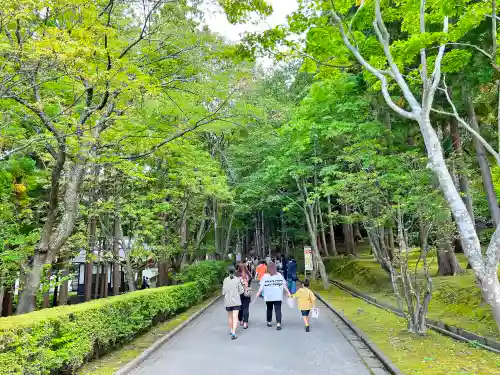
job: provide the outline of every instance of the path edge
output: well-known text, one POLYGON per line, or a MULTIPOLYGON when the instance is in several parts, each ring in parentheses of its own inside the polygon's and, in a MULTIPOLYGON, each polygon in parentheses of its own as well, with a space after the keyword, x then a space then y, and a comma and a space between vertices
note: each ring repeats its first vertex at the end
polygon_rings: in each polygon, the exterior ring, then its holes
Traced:
POLYGON ((364 343, 382 363, 389 372, 393 375, 404 375, 396 366, 368 337, 347 318, 343 314, 338 311, 329 303, 317 292, 313 292, 316 296, 322 303, 345 323, 364 343))
POLYGON ((150 347, 143 351, 140 355, 129 362, 118 370, 112 375, 125 375, 140 365, 164 344, 172 338, 196 319, 208 310, 212 306, 221 299, 222 295, 219 295, 211 300, 207 305, 193 314, 186 320, 167 334, 156 341, 150 347))

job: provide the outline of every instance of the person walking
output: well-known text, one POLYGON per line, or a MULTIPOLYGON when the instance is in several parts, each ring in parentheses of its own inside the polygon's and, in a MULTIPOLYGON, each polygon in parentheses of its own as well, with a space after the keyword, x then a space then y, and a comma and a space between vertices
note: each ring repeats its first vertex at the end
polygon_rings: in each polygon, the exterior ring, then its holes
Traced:
POLYGON ((236 331, 238 323, 238 313, 241 309, 241 298, 240 296, 244 291, 243 285, 240 278, 235 277, 235 268, 232 264, 228 268, 229 275, 224 279, 222 293, 224 297, 225 308, 228 313, 228 323, 230 330, 231 339, 233 340, 237 338, 236 331))
POLYGON ((258 258, 254 256, 252 263, 253 263, 252 274, 252 276, 255 280, 256 276, 256 269, 259 264, 259 262, 258 258))
POLYGON ((257 266, 256 271, 256 277, 259 281, 263 278, 267 271, 267 265, 265 260, 261 260, 259 265, 257 266))
POLYGON ((277 330, 281 330, 282 316, 281 310, 283 298, 283 291, 285 290, 289 298, 292 296, 286 285, 286 283, 282 275, 277 272, 276 264, 270 263, 268 267, 269 273, 265 274, 263 278, 261 279, 259 291, 257 292, 256 297, 259 297, 263 291, 267 309, 266 314, 268 328, 272 326, 272 313, 274 307, 277 325, 277 330))
POLYGON ((288 268, 287 270, 288 263, 287 258, 284 256, 282 256, 282 260, 283 276, 285 280, 287 280, 288 268))
POLYGON ((292 292, 290 293, 294 294, 296 290, 297 272, 297 264, 293 256, 290 256, 289 259, 287 266, 287 277, 288 289, 292 292))
MULTIPOLYGON (((260 282, 262 279, 267 273, 267 265, 265 260, 261 260, 259 265, 256 269, 256 279, 260 282)), ((261 293, 262 299, 263 297, 263 293, 261 293)))
POLYGON ((313 292, 309 289, 310 281, 307 279, 305 279, 302 287, 296 292, 294 296, 297 300, 297 304, 303 318, 305 326, 305 331, 310 333, 309 316, 311 309, 315 308, 316 297, 313 292))
POLYGON ((237 276, 239 277, 243 285, 243 292, 240 296, 241 302, 241 310, 239 310, 238 317, 240 324, 244 329, 248 329, 249 315, 249 308, 251 300, 251 278, 247 268, 245 264, 239 264, 238 269, 237 276))

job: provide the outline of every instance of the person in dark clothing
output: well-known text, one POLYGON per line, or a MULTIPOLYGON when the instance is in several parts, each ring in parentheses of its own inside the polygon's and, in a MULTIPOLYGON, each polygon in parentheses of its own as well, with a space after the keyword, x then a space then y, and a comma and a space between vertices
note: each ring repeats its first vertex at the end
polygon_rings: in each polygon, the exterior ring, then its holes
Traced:
POLYGON ((297 264, 293 256, 290 256, 289 259, 287 266, 287 280, 288 288, 292 294, 294 294, 296 290, 297 272, 297 264))
POLYGON ((251 276, 245 264, 240 263, 238 267, 238 271, 235 275, 240 278, 243 285, 244 292, 240 295, 241 303, 241 309, 238 314, 238 319, 241 325, 244 329, 248 329, 249 315, 249 310, 251 299, 251 289, 250 285, 251 281, 251 276))
POLYGON ((284 256, 282 256, 282 262, 283 276, 286 281, 287 279, 288 270, 287 268, 288 262, 286 257, 284 256))

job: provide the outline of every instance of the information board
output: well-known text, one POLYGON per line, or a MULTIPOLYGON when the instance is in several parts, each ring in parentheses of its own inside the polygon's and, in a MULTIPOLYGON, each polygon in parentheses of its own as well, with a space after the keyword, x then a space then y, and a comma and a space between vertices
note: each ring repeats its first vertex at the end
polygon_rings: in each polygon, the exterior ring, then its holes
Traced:
POLYGON ((314 268, 313 265, 312 250, 310 246, 305 246, 304 249, 304 257, 305 271, 313 271, 314 268))

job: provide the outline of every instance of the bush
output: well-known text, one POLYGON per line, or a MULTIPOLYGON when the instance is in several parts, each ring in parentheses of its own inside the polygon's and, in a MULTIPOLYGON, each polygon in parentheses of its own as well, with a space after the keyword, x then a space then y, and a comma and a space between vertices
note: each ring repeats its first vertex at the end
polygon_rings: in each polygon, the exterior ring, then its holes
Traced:
POLYGON ((201 291, 205 294, 211 292, 220 285, 226 274, 227 263, 222 261, 205 261, 187 266, 182 269, 182 271, 176 277, 177 281, 184 283, 191 282, 198 282, 201 291))
POLYGON ((195 266, 187 267, 181 278, 191 281, 181 285, 142 290, 127 294, 70 306, 64 306, 38 311, 23 315, 0 319, 0 374, 20 375, 73 374, 85 362, 131 340, 138 334, 143 332, 156 323, 181 312, 200 301, 209 290, 219 287, 225 264, 213 262, 203 262, 195 266))
POLYGON ((491 238, 495 230, 495 228, 487 228, 482 230, 478 232, 478 234, 481 245, 485 246, 486 247, 488 246, 491 240, 491 238))

